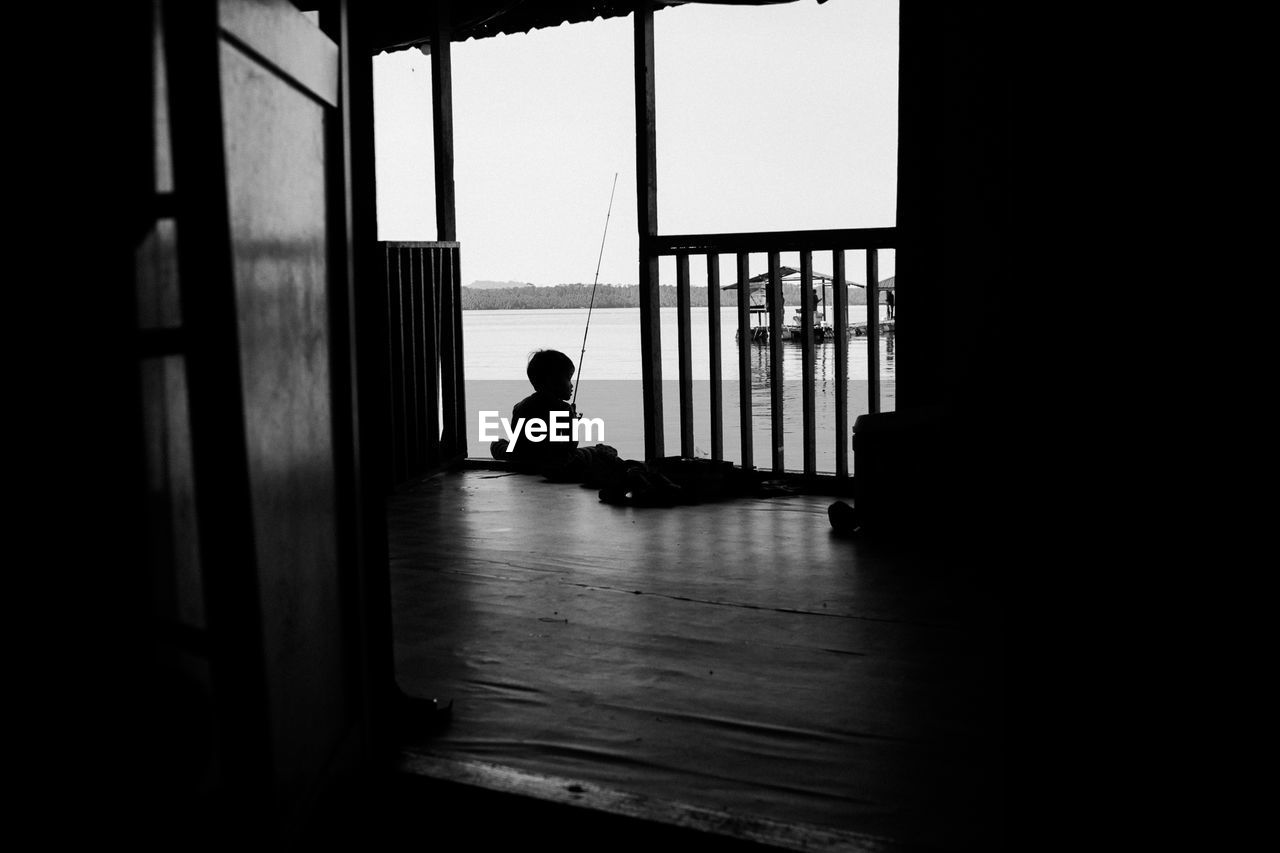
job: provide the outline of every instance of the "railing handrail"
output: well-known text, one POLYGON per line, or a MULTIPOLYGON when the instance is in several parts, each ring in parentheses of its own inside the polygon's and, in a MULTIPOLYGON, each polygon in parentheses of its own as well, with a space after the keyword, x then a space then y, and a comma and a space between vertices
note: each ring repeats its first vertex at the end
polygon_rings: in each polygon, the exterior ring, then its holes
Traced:
POLYGON ((451 249, 460 248, 460 241, 401 241, 383 240, 378 242, 391 248, 432 248, 451 249))
POLYGON ((660 255, 752 252, 790 252, 808 250, 847 250, 896 248, 897 227, 877 227, 871 228, 802 230, 790 231, 734 232, 703 234, 657 235, 645 239, 641 249, 642 254, 660 255))

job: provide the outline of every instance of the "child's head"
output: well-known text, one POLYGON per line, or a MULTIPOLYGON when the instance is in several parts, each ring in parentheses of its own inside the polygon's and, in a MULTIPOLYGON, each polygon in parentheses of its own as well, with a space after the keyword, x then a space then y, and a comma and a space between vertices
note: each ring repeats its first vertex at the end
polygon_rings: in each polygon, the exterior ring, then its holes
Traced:
POLYGON ((576 367, 568 356, 558 350, 538 350, 530 356, 527 367, 527 375, 534 388, 539 391, 554 394, 560 399, 569 399, 572 393, 571 378, 576 367))

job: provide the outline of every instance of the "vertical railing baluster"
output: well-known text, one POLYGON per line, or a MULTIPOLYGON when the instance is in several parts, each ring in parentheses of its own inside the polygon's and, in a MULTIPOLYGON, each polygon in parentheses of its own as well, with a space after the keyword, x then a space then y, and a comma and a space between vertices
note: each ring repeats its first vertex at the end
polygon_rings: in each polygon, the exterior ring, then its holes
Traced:
POLYGON ((386 368, 390 393, 387 396, 387 424, 390 428, 388 438, 388 472, 389 486, 396 482, 396 464, 394 435, 395 427, 393 361, 391 354, 394 348, 390 333, 394 328, 392 306, 391 302, 392 260, 391 246, 383 242, 383 280, 385 300, 383 314, 386 324, 387 337, 386 358, 386 368))
POLYGON ((440 249, 432 248, 430 251, 436 333, 436 366, 439 376, 441 417, 440 434, 440 455, 442 464, 449 458, 448 435, 449 401, 448 376, 444 368, 445 353, 447 346, 447 325, 444 313, 447 307, 442 280, 442 254, 440 249))
MULTIPOLYGON (((690 255, 705 254, 707 261, 709 370, 710 374, 711 456, 718 461, 724 458, 723 367, 719 253, 733 252, 737 261, 737 340, 741 469, 754 470, 754 405, 753 368, 761 369, 760 357, 766 358, 769 393, 772 472, 786 475, 786 397, 785 368, 787 334, 792 334, 801 347, 801 444, 804 475, 826 477, 831 471, 817 472, 818 433, 828 442, 829 434, 818 423, 819 357, 825 366, 827 350, 818 351, 817 300, 812 248, 803 248, 811 235, 805 232, 762 234, 758 244, 733 234, 696 241, 642 234, 642 276, 648 284, 647 304, 641 311, 653 313, 653 288, 658 257, 675 257, 677 269, 677 302, 681 455, 689 456, 695 451, 694 440, 690 255), (750 247, 754 244, 767 258, 764 309, 768 315, 767 324, 754 330, 750 282, 750 247), (788 327, 781 261, 783 251, 797 253, 800 264, 799 326, 788 327), (768 346, 767 357, 753 351, 756 344, 768 346)), ((825 290, 822 295, 823 319, 831 323, 835 334, 834 363, 835 478, 847 480, 852 474, 849 343, 851 331, 847 252, 852 246, 867 252, 867 324, 855 324, 858 337, 866 330, 868 353, 868 412, 881 411, 880 340, 884 329, 878 313, 880 298, 878 248, 864 248, 873 241, 857 234, 836 238, 818 251, 832 251, 834 318, 827 316, 825 290)), ((662 354, 645 342, 657 337, 657 321, 642 324, 642 353, 647 377, 660 376, 662 354)), ((650 453, 648 436, 661 434, 661 423, 651 423, 663 400, 646 394, 646 453, 650 453)), ((892 231, 872 237, 893 243, 892 231)))
POLYGON ((768 254, 768 293, 771 403, 772 455, 772 465, 774 473, 784 473, 783 405, 782 324, 784 307, 779 252, 771 250, 768 254))
POLYGON ((801 278, 801 329, 802 363, 802 446, 804 473, 810 475, 816 474, 815 429, 815 338, 812 315, 815 308, 813 294, 812 251, 807 250, 800 252, 801 278))
POLYGON ((384 272, 385 314, 387 338, 386 357, 386 364, 389 392, 387 396, 389 436, 389 485, 394 485, 398 478, 398 459, 396 453, 396 443, 394 439, 397 424, 395 411, 394 348, 393 332, 395 327, 392 295, 393 291, 393 274, 392 251, 390 244, 384 243, 384 272))
POLYGON ((434 247, 429 250, 432 263, 432 276, 434 292, 436 337, 435 368, 438 374, 440 416, 437 428, 440 445, 440 460, 442 464, 447 464, 451 455, 449 440, 450 393, 449 378, 446 368, 449 343, 448 315, 449 303, 445 281, 444 250, 438 247, 434 247))
POLYGON ((753 446, 752 377, 750 363, 750 356, 752 344, 750 318, 749 253, 742 252, 737 255, 737 279, 738 283, 737 304, 738 331, 737 335, 741 458, 741 469, 746 470, 754 469, 753 446))
POLYGON ((420 282, 415 274, 413 259, 415 248, 402 246, 399 250, 406 309, 404 321, 406 336, 406 350, 405 354, 407 399, 406 404, 406 417, 409 440, 407 454, 411 474, 416 476, 424 473, 424 424, 421 417, 422 385, 422 369, 420 362, 423 355, 419 345, 419 327, 422 310, 420 282))
POLYGON ((692 390, 691 323, 691 306, 689 272, 689 254, 681 253, 677 255, 677 298, 679 396, 681 456, 691 458, 695 455, 694 448, 692 390))
POLYGON ((387 248, 387 315, 388 345, 387 350, 391 380, 390 384, 392 471, 392 486, 405 479, 407 465, 405 453, 406 448, 403 385, 403 350, 400 291, 400 256, 398 250, 389 244, 387 248))
POLYGON ((851 443, 848 414, 848 288, 845 282, 845 252, 841 249, 834 250, 832 262, 836 366, 835 372, 836 428, 836 477, 848 477, 848 454, 851 443))
POLYGON ((444 414, 443 445, 445 462, 452 462, 458 454, 457 415, 458 393, 456 364, 457 360, 454 297, 452 285, 452 275, 448 262, 448 249, 435 250, 440 255, 438 287, 440 293, 439 340, 444 414))
POLYGON ((434 272, 433 257, 437 250, 423 247, 417 250, 416 260, 424 286, 423 317, 425 380, 424 387, 426 456, 427 464, 433 468, 440 463, 440 443, 439 368, 437 332, 438 327, 436 290, 438 286, 434 272))
POLYGON ((448 406, 446 386, 447 379, 442 369, 443 337, 442 308, 443 302, 441 280, 441 266, 440 249, 432 248, 427 251, 431 273, 433 321, 435 341, 433 366, 437 373, 439 417, 432 434, 436 437, 440 460, 442 463, 448 454, 444 439, 444 422, 447 416, 448 406))
POLYGON ((716 253, 707 254, 707 276, 709 363, 711 435, 711 458, 716 461, 723 460, 722 407, 722 386, 720 293, 719 257, 716 253))
POLYGON ((405 248, 397 248, 399 277, 401 367, 402 371, 402 415, 404 422, 404 455, 407 476, 411 477, 420 473, 415 451, 416 437, 414 402, 412 335, 412 323, 413 315, 411 271, 407 268, 405 248))
POLYGON ((871 248, 866 250, 867 276, 867 302, 868 374, 869 412, 877 414, 880 410, 879 338, 879 323, 878 310, 880 296, 878 270, 878 249, 871 248))
POLYGON ((390 471, 392 488, 467 454, 462 319, 460 250, 455 241, 421 242, 383 242, 385 252, 388 372, 390 377, 390 471))
POLYGON ((462 457, 466 457, 468 448, 466 423, 464 344, 462 314, 460 248, 455 246, 446 249, 449 259, 451 290, 453 297, 453 335, 455 359, 454 363, 455 379, 455 452, 462 457))

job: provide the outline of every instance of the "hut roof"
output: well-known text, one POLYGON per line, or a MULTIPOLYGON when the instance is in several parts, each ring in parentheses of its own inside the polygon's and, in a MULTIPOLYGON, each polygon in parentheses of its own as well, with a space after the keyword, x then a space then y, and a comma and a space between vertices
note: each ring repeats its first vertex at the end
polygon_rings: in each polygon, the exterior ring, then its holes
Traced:
MULTIPOLYGON (((747 279, 749 292, 754 293, 765 291, 768 283, 769 273, 765 272, 747 279)), ((786 266, 780 266, 781 279, 783 283, 795 283, 801 280, 800 270, 786 266)), ((830 275, 815 270, 811 272, 813 280, 828 287, 835 279, 830 275)), ((882 280, 879 284, 880 290, 890 290, 894 288, 894 276, 882 280)), ((739 282, 722 286, 721 290, 739 290, 739 282)), ((866 284, 845 280, 845 286, 864 288, 866 284)))
MULTIPOLYGON (((507 34, 522 33, 537 29, 629 15, 634 11, 635 0, 449 0, 449 18, 451 22, 451 41, 458 42, 507 34)), ((393 51, 415 46, 428 53, 430 47, 431 6, 421 0, 374 0, 379 9, 374 37, 384 50, 393 51)), ((687 5, 683 0, 650 0, 649 4, 655 11, 669 7, 687 5)), ((742 5, 772 5, 796 0, 734 0, 742 5)), ((698 0, 698 2, 726 3, 730 0, 698 0)))

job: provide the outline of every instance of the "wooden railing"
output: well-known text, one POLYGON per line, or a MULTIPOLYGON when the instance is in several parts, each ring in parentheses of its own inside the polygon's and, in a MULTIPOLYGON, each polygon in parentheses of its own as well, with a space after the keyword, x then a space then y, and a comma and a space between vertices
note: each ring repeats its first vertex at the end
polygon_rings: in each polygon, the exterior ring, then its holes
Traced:
MULTIPOLYGON (((710 356, 711 458, 723 459, 723 403, 721 391, 720 255, 737 254, 737 282, 746 283, 751 253, 768 254, 767 300, 769 321, 767 343, 770 350, 771 470, 783 475, 784 452, 781 252, 799 252, 801 273, 802 419, 803 472, 816 476, 815 363, 813 316, 813 253, 830 253, 833 281, 845 282, 846 250, 866 251, 867 325, 869 412, 879 412, 880 389, 879 340, 879 249, 895 248, 895 228, 654 236, 641 248, 649 260, 668 255, 676 258, 680 427, 680 455, 694 457, 691 335, 690 258, 698 254, 706 257, 710 356)), ((833 287, 836 364, 836 478, 848 477, 850 437, 848 394, 848 295, 845 286, 833 287)), ((741 431, 741 467, 754 468, 750 371, 751 329, 746 288, 739 292, 737 312, 738 334, 739 415, 741 431)))
POLYGON ((459 243, 451 241, 430 242, 384 242, 386 266, 387 349, 390 386, 389 436, 391 488, 466 457, 465 402, 459 254, 459 243))

